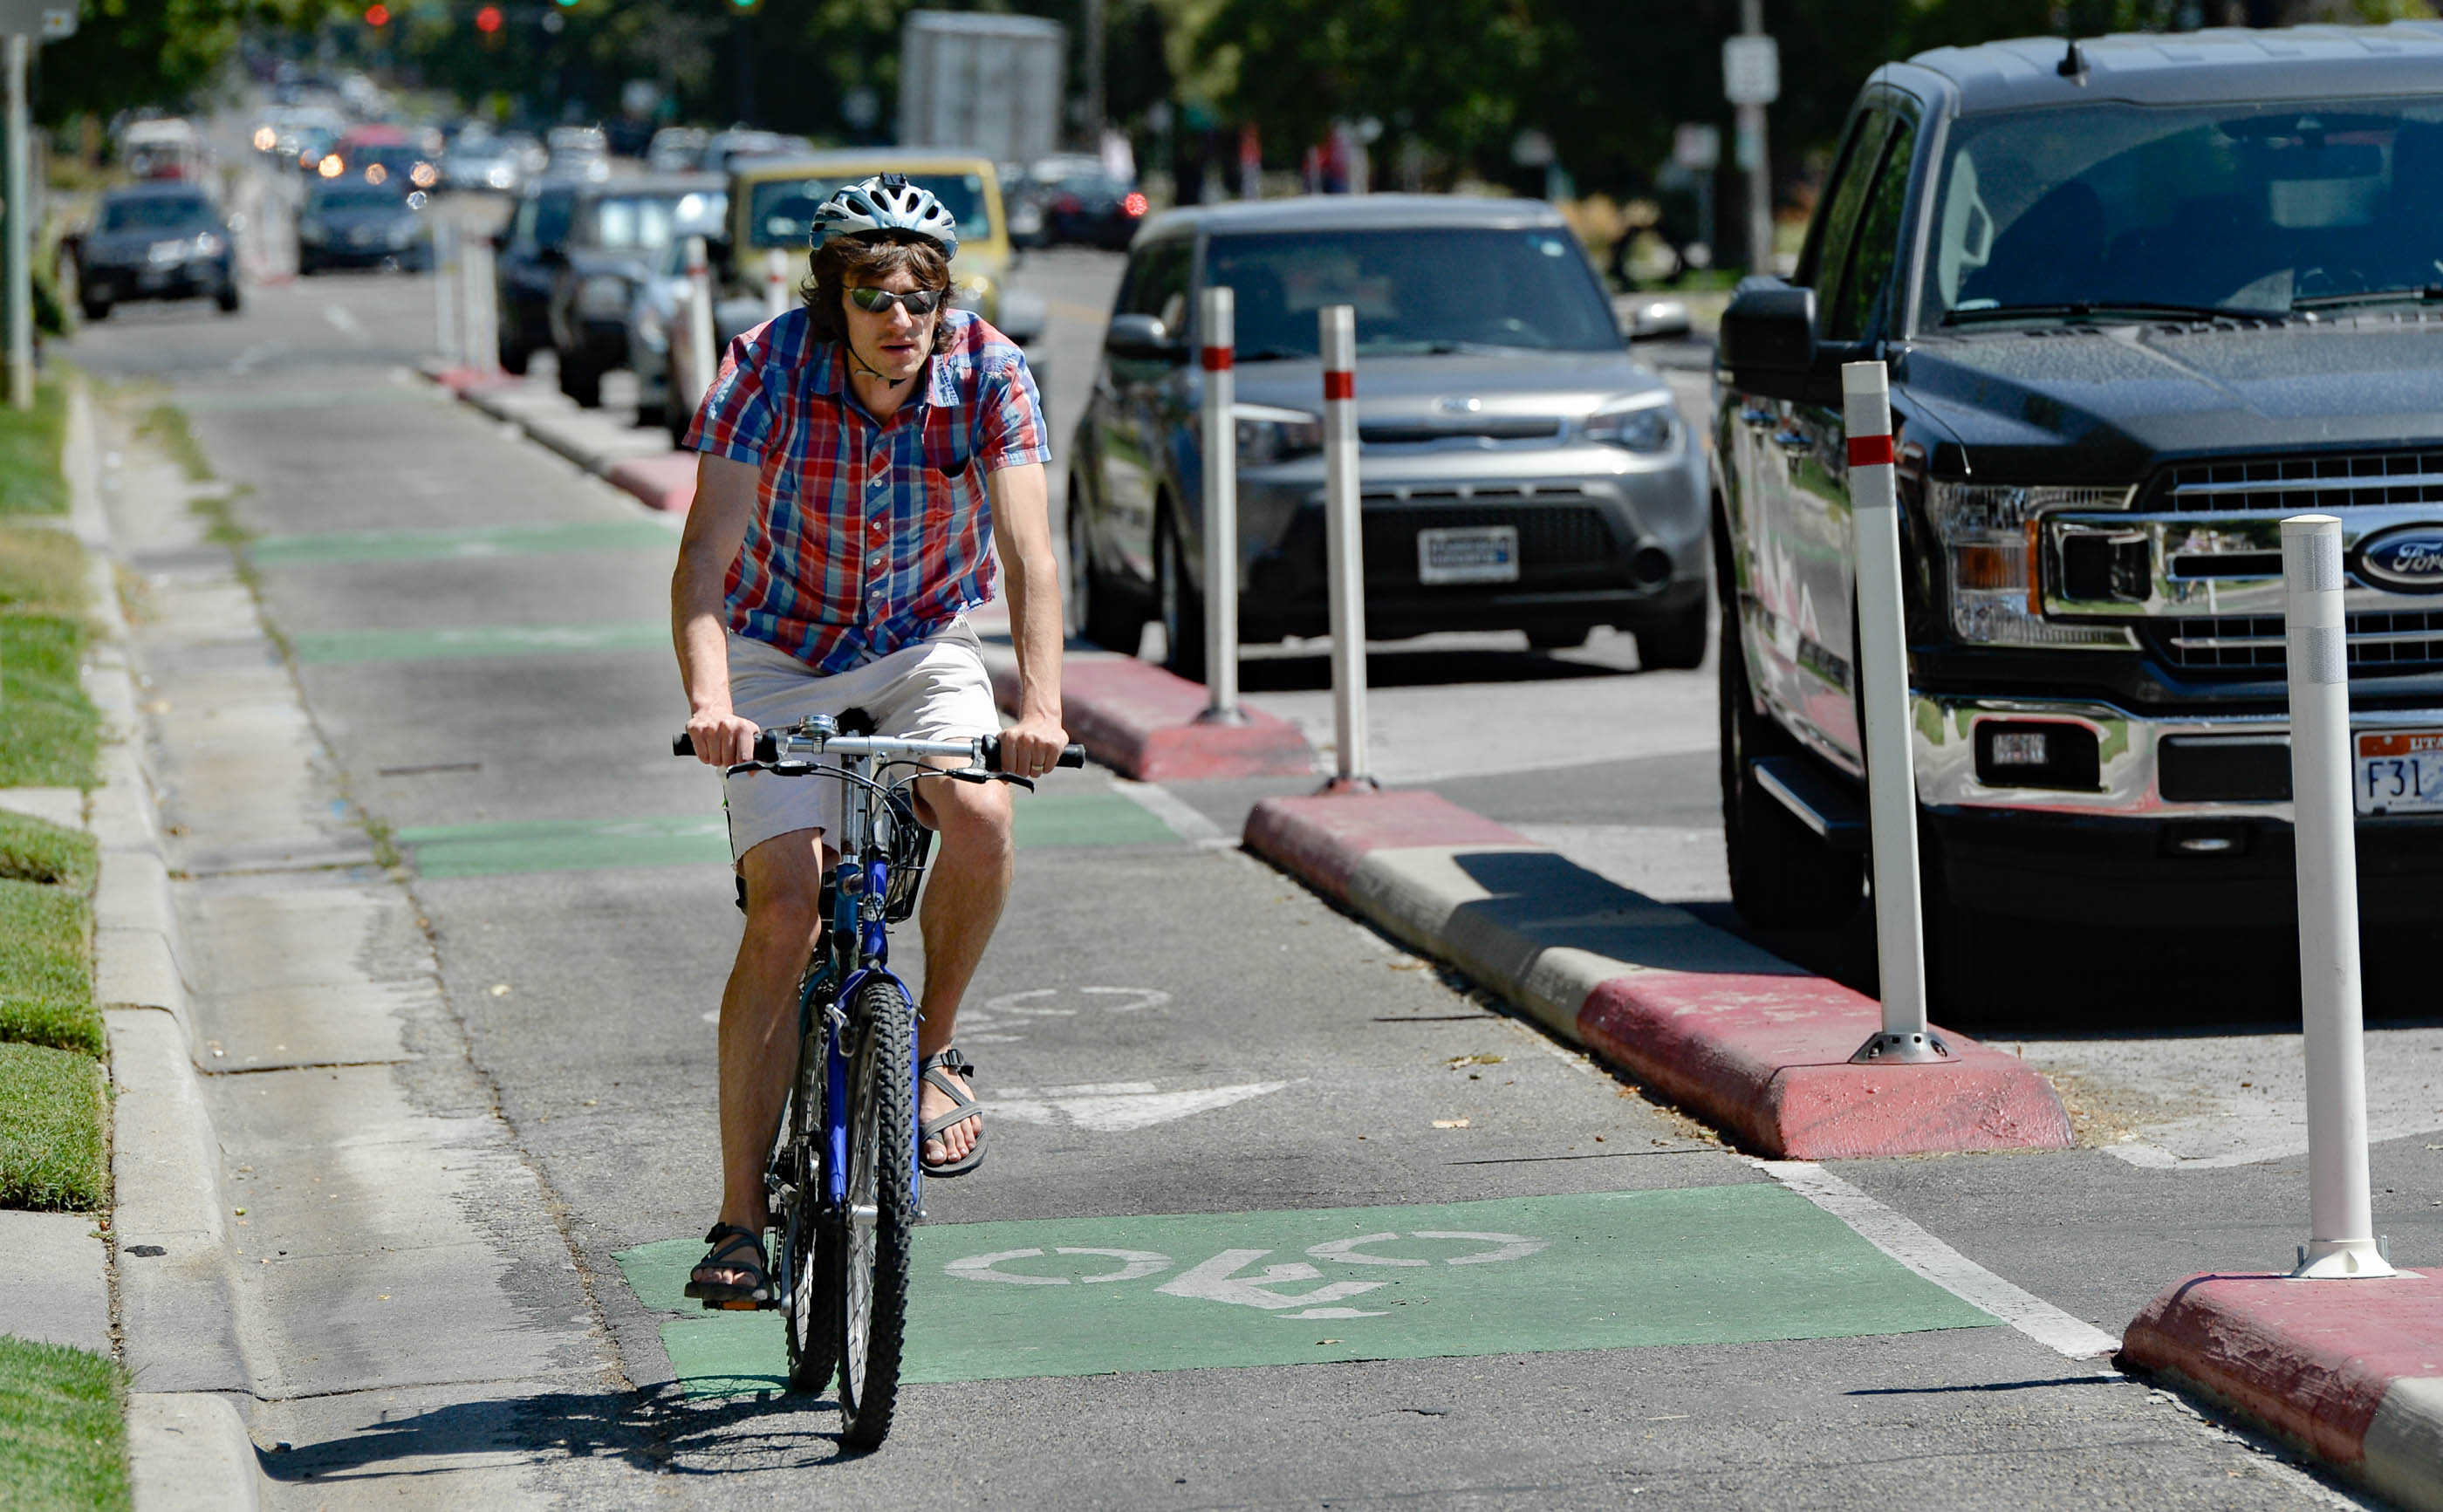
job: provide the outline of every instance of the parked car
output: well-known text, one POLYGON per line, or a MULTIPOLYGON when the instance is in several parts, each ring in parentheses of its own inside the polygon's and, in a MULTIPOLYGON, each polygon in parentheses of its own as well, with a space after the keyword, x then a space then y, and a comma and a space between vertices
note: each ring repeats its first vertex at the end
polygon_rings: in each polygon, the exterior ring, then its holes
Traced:
POLYGON ((119 135, 119 152, 122 165, 133 178, 199 180, 205 176, 211 154, 191 122, 176 117, 133 120, 122 127, 119 135))
POLYGON ((314 181, 306 188, 297 221, 299 276, 310 276, 335 268, 394 267, 413 271, 430 270, 433 263, 430 232, 421 213, 422 194, 403 195, 393 184, 356 177, 314 181))
POLYGON ((1926 868, 1931 976, 1938 1003, 1973 1005, 2026 963, 2002 917, 2111 926, 2283 928, 2296 917, 2279 521, 2311 509, 2342 518, 2361 915, 2428 928, 2443 901, 2443 625, 2431 564, 2443 558, 2443 355, 2430 340, 2443 206, 2443 30, 2431 23, 2258 34, 2026 40, 1935 50, 1878 69, 1856 101, 1793 276, 1742 283, 1720 325, 1715 527, 1722 594, 1722 789, 1734 900, 1758 925, 1824 925, 1854 912, 1861 891, 1862 777, 1841 363, 1887 363, 1899 459, 1916 773, 1926 868))
POLYGON ((607 138, 599 127, 565 125, 552 128, 544 138, 548 173, 555 176, 597 180, 610 177, 611 170, 607 138))
POLYGON ((1135 241, 1108 329, 1101 373, 1071 451, 1068 524, 1073 599, 1085 637, 1128 652, 1149 618, 1165 624, 1172 670, 1200 678, 1204 665, 1198 299, 1210 285, 1235 290, 1240 628, 1248 642, 1327 632, 1318 309, 1355 304, 1368 634, 1392 639, 1449 629, 1522 630, 1536 647, 1576 645, 1598 624, 1632 631, 1646 668, 1694 668, 1707 648, 1704 449, 1678 416, 1663 379, 1631 357, 1599 279, 1558 212, 1541 202, 1434 196, 1315 196, 1169 212, 1150 221, 1135 241))
POLYGON ((549 310, 554 258, 564 259, 564 247, 580 184, 569 180, 547 178, 528 182, 506 226, 495 235, 496 255, 494 265, 498 326, 496 360, 506 373, 524 375, 532 353, 552 347, 549 310))
POLYGON ((959 223, 960 250, 952 266, 955 304, 977 311, 1012 340, 1025 345, 1040 339, 1047 316, 1040 299, 1007 289, 1013 255, 1003 221, 998 177, 990 160, 963 155, 866 149, 741 161, 729 178, 729 295, 717 307, 717 324, 722 341, 764 319, 762 264, 766 250, 781 249, 800 265, 808 255, 815 211, 838 188, 880 174, 899 174, 938 195, 959 223))
POLYGON ((805 155, 813 150, 812 143, 802 137, 744 128, 736 128, 712 134, 705 142, 695 166, 705 172, 727 175, 740 161, 749 158, 805 155))
POLYGON ((1133 181, 1111 175, 1097 169, 1092 173, 1072 175, 1045 184, 1038 199, 1042 213, 1044 241, 1050 245, 1081 245, 1114 250, 1127 249, 1147 213, 1149 202, 1133 181))
POLYGON ((440 165, 442 185, 455 192, 514 193, 525 177, 521 142, 512 137, 469 129, 461 133, 444 157, 440 165))
POLYGON ((634 283, 627 318, 627 360, 636 381, 636 424, 667 428, 675 446, 682 440, 692 416, 691 391, 701 385, 684 379, 689 283, 686 276, 688 237, 717 237, 723 221, 717 205, 701 220, 684 214, 673 226, 671 236, 652 267, 634 283))
POLYGON ((701 127, 668 126, 654 132, 645 151, 646 169, 652 173, 677 173, 698 168, 710 135, 701 127))
POLYGON ((105 320, 114 305, 122 301, 211 297, 223 313, 235 313, 241 305, 231 230, 214 201, 194 182, 158 180, 105 193, 98 205, 93 226, 76 244, 75 266, 81 309, 88 321, 105 320))
POLYGON ((550 277, 545 317, 558 361, 560 389, 583 408, 598 406, 602 374, 629 364, 629 316, 637 286, 652 277, 680 225, 719 224, 723 208, 721 183, 707 175, 634 176, 586 184, 574 196, 567 232, 546 262, 550 277))

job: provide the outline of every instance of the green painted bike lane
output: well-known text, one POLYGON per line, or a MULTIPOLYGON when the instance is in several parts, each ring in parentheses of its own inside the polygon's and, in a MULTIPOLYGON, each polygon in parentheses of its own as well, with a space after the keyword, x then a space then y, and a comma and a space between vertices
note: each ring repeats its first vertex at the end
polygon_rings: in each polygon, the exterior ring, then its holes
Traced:
MULTIPOLYGON (((1862 1337, 1997 1326, 1997 1320, 1902 1267, 1832 1216, 1774 1183, 1747 1184, 1396 1207, 1013 1221, 921 1226, 916 1230, 904 1379, 915 1383, 1862 1337)), ((703 1242, 686 1237, 636 1246, 615 1256, 642 1306, 666 1317, 660 1334, 674 1374, 690 1395, 716 1396, 781 1390, 786 1364, 779 1315, 704 1312, 682 1293, 703 1242)))

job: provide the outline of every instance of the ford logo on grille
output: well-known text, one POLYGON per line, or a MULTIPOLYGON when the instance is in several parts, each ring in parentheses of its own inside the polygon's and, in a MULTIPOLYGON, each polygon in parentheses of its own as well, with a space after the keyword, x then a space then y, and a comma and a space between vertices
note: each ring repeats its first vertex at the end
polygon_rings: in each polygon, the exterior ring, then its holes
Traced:
POLYGON ((2395 592, 2419 594, 2443 593, 2443 524, 2418 524, 2379 532, 2360 544, 2357 550, 2359 574, 2371 584, 2395 592))

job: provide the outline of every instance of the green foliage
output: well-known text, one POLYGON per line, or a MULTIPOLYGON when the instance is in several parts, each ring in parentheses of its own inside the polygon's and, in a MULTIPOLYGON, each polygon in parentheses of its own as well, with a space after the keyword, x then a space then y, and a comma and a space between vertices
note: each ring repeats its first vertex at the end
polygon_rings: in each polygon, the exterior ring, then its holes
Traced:
POLYGON ((87 113, 105 118, 133 107, 179 108, 216 80, 239 39, 242 23, 308 25, 318 17, 344 13, 335 0, 81 0, 79 28, 72 37, 44 46, 34 108, 38 122, 52 126, 87 113))
POLYGON ((104 1125, 106 1097, 100 1066, 90 1056, 36 1045, 0 1042, 0 1208, 99 1212, 107 1205, 109 1189, 104 1125))
POLYGON ((86 633, 82 619, 58 616, 0 614, 0 786, 32 785, 90 787, 98 784, 99 716, 82 689, 79 667, 86 633))
POLYGON ((73 535, 51 525, 12 525, 0 518, 0 613, 74 615, 85 609, 84 553, 73 535))
POLYGON ((88 935, 90 906, 82 892, 27 881, 0 879, 0 1040, 100 1055, 103 1049, 102 1023, 92 990, 88 935))
POLYGON ((132 1504, 125 1453, 124 1415, 127 1383, 123 1368, 106 1357, 76 1350, 0 1336, 0 1505, 30 1512, 125 1512, 132 1504))
MULTIPOLYGON (((82 895, 91 890, 98 874, 97 843, 89 833, 61 827, 26 816, 0 811, 0 879, 64 886, 82 895)), ((0 942, 0 951, 8 948, 0 942)))

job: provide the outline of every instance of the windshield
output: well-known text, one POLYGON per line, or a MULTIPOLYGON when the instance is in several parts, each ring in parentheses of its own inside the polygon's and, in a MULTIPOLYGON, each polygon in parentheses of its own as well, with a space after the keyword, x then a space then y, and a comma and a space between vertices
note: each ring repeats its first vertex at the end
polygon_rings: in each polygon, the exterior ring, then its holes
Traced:
POLYGON ((1353 304, 1359 350, 1385 353, 1450 351, 1477 345, 1553 351, 1618 351, 1622 345, 1616 323, 1589 267, 1566 230, 1423 230, 1335 231, 1216 237, 1208 248, 1204 282, 1235 290, 1237 349, 1242 361, 1319 353, 1317 310, 1332 304, 1353 304))
POLYGON ((407 206, 401 194, 380 187, 348 185, 317 188, 310 196, 307 207, 308 212, 324 212, 378 210, 405 210, 407 206))
POLYGON ((2443 100, 2427 99, 2165 108, 2107 104, 1960 120, 1951 132, 1924 280, 1922 325, 1973 321, 1979 311, 2031 305, 2140 304, 2287 312, 2294 302, 2443 283, 2443 100))
MULTIPOLYGON (((802 248, 809 245, 814 212, 839 187, 863 181, 869 175, 856 175, 762 181, 753 186, 749 222, 752 245, 759 248, 802 248)), ((909 183, 932 192, 957 220, 961 238, 981 241, 992 233, 981 175, 909 175, 909 183)))
POLYGON ((657 249, 669 244, 683 197, 695 200, 701 215, 702 195, 622 195, 603 197, 593 202, 591 232, 580 240, 598 248, 657 249))
POLYGON ((173 229, 193 224, 208 217, 208 204, 200 198, 174 197, 143 197, 109 201, 103 205, 101 230, 106 232, 138 230, 173 229))

